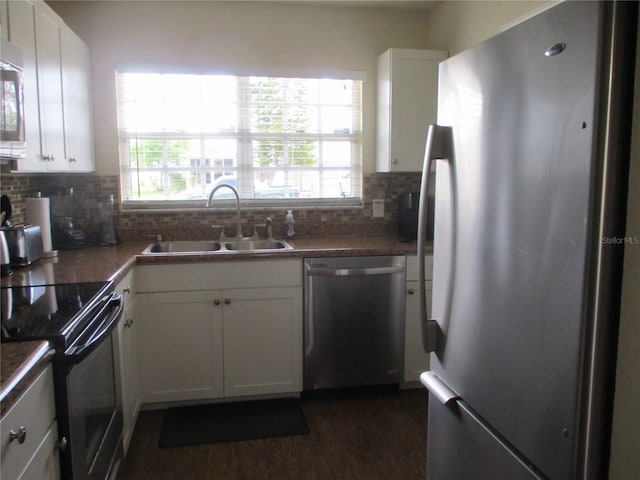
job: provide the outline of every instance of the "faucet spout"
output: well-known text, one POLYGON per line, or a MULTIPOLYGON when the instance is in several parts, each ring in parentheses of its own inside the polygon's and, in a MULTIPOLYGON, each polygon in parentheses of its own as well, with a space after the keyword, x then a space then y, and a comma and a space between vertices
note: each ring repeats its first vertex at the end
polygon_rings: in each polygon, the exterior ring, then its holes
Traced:
POLYGON ((272 220, 271 218, 267 216, 265 220, 266 232, 266 234, 267 240, 271 240, 273 238, 272 227, 272 220))
POLYGON ((232 186, 228 184, 223 183, 213 188, 209 195, 205 208, 211 206, 212 202, 212 198, 216 191, 224 187, 228 188, 232 191, 235 196, 236 202, 236 239, 242 239, 242 233, 240 215, 240 200, 239 195, 236 189, 232 186))

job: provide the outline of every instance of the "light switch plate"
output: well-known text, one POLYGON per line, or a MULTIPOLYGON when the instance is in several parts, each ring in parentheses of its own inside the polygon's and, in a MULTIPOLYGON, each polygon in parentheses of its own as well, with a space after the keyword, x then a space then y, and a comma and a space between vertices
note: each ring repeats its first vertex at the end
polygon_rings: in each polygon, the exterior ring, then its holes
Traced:
POLYGON ((375 218, 379 218, 384 217, 384 200, 380 199, 374 199, 373 201, 372 216, 375 218))

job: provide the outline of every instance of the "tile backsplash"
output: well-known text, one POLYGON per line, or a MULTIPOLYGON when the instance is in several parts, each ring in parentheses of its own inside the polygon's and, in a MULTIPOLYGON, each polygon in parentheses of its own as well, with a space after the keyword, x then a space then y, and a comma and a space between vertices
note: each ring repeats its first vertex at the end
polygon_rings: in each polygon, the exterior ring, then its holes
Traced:
MULTIPOLYGON (((371 236, 396 235, 398 230, 398 196, 402 193, 419 191, 421 173, 375 173, 364 175, 363 207, 336 208, 293 208, 296 221, 296 232, 299 237, 338 236, 371 236), (372 218, 372 204, 374 199, 384 199, 384 217, 372 218)), ((12 203, 14 224, 25 223, 25 198, 34 196, 36 192, 45 192, 58 187, 73 187, 75 226, 86 233, 90 242, 95 244, 99 228, 97 210, 97 196, 113 194, 118 200, 118 177, 87 174, 18 174, 8 173, 0 177, 0 191, 9 197, 12 203)), ((114 222, 119 241, 145 240, 150 236, 160 234, 167 240, 186 239, 210 239, 216 237, 210 225, 229 225, 229 234, 233 233, 235 222, 235 212, 227 209, 219 210, 214 208, 194 211, 132 212, 120 211, 116 205, 114 222)), ((262 224, 267 215, 273 219, 274 236, 278 238, 283 235, 286 210, 256 209, 243 208, 241 217, 244 235, 251 234, 251 225, 262 224)))

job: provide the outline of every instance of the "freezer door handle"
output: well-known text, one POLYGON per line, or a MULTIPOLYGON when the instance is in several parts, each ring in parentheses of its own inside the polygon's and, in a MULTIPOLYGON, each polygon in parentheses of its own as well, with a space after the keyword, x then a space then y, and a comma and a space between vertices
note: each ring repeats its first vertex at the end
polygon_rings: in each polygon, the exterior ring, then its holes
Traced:
POLYGON ((431 371, 425 371, 420 376, 420 381, 443 405, 447 405, 450 402, 461 398, 431 371))
MULTIPOLYGON (((425 263, 425 250, 427 215, 429 204, 429 179, 431 172, 431 165, 433 160, 444 160, 453 161, 453 135, 452 128, 432 124, 428 126, 421 186, 418 225, 417 250, 419 261, 419 284, 424 285, 426 280, 425 263)), ((420 307, 423 341, 423 347, 426 353, 435 351, 437 347, 437 334, 438 330, 436 321, 429 319, 426 302, 426 292, 422 286, 420 290, 420 307)))

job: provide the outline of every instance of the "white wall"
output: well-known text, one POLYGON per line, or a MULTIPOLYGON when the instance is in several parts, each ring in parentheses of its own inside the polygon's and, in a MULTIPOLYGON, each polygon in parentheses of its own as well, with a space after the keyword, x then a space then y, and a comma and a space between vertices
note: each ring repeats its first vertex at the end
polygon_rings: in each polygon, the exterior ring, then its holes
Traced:
POLYGON ((434 49, 448 50, 451 56, 495 35, 515 21, 557 3, 556 1, 526 1, 522 0, 514 1, 459 1, 445 0, 432 11, 425 28, 428 44, 434 49))
POLYGON ((424 30, 427 13, 414 11, 326 6, 286 5, 263 2, 167 1, 106 1, 64 2, 53 1, 49 3, 90 47, 92 56, 96 158, 98 174, 117 175, 117 143, 114 72, 118 65, 132 63, 181 65, 197 71, 233 71, 239 69, 257 67, 314 70, 353 70, 366 72, 364 93, 363 140, 364 172, 375 171, 375 130, 376 60, 387 48, 424 48, 428 46, 424 30))

